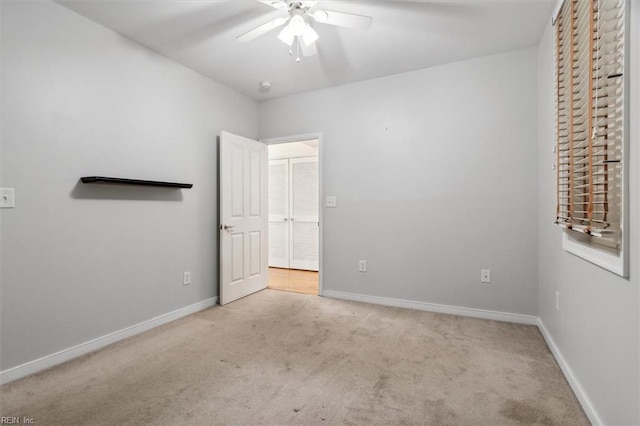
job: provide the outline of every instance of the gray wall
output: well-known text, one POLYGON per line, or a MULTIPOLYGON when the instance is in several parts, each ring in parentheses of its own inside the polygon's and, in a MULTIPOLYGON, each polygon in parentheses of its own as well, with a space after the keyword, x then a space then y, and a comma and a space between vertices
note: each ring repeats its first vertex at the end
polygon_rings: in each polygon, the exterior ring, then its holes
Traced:
POLYGON ((639 136, 638 125, 640 92, 637 78, 640 74, 638 65, 639 51, 640 3, 632 3, 634 39, 632 61, 633 107, 630 113, 632 127, 630 157, 630 190, 631 212, 630 216, 631 250, 630 279, 624 279, 562 250, 562 233, 553 223, 555 215, 555 173, 552 169, 555 154, 551 151, 555 144, 554 87, 554 30, 549 24, 539 46, 539 205, 539 275, 540 279, 539 316, 586 393, 601 421, 608 425, 631 425, 640 423, 639 364, 639 290, 638 221, 640 214, 638 206, 639 182, 639 136), (560 312, 555 311, 555 290, 560 292, 560 312))
POLYGON ((1 186, 16 188, 16 209, 2 210, 1 371, 217 295, 217 172, 216 137, 222 129, 250 137, 257 137, 257 103, 126 39, 54 3, 3 3, 2 90, 2 158, 1 186), (183 191, 79 185, 80 176, 99 175, 191 182, 195 187, 183 191), (182 271, 192 272, 192 285, 182 287, 182 271))
POLYGON ((268 138, 315 132, 323 132, 323 195, 337 195, 338 208, 324 210, 323 243, 323 281, 325 290, 330 290, 523 314, 537 315, 537 159, 536 136, 536 48, 531 48, 264 102, 260 104, 260 138, 268 138), (491 268, 493 283, 480 284, 481 268, 491 268), (368 273, 358 273, 358 259, 368 260, 368 273))

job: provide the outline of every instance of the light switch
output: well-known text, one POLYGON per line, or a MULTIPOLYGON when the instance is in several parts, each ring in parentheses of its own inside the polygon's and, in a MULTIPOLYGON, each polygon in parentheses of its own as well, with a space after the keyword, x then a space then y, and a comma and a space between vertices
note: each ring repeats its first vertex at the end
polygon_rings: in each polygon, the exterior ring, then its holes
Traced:
POLYGON ((335 196, 327 196, 326 199, 326 207, 330 208, 334 208, 337 207, 337 197, 335 196))
POLYGON ((0 208, 15 208, 15 197, 13 188, 0 188, 0 208))

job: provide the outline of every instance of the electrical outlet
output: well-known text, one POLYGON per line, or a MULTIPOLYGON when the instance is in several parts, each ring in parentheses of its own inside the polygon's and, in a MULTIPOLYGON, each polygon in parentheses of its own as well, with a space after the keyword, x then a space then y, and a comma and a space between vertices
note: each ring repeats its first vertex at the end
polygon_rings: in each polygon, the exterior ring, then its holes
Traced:
POLYGON ((184 272, 183 277, 183 285, 190 285, 191 283, 191 273, 189 272, 184 272))
POLYGON ((337 197, 335 196, 327 196, 326 199, 326 207, 330 208, 334 208, 337 207, 337 197))
POLYGON ((0 188, 0 208, 15 208, 15 193, 13 188, 0 188))
POLYGON ((556 311, 559 311, 560 309, 560 294, 557 290, 555 293, 555 307, 556 311))
POLYGON ((360 260, 359 263, 359 272, 366 272, 367 270, 367 264, 366 260, 360 260))
POLYGON ((481 282, 484 283, 490 283, 491 281, 491 271, 487 269, 483 269, 482 271, 481 269, 481 282))

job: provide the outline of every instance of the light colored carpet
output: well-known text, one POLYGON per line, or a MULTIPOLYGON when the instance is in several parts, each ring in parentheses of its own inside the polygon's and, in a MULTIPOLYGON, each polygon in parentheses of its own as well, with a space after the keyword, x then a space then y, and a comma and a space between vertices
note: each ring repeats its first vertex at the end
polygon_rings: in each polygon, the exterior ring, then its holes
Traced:
POLYGON ((30 416, 40 425, 88 425, 147 424, 170 425, 248 424, 395 424, 474 425, 544 424, 585 425, 589 423, 536 327, 336 300, 271 290, 266 290, 225 306, 209 309, 123 341, 44 372, 3 386, 1 416, 30 416))

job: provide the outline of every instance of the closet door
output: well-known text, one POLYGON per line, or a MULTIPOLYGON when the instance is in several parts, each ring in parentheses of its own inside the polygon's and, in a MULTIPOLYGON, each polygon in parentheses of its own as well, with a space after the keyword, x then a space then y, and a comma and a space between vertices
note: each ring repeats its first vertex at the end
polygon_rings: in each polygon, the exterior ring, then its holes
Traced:
POLYGON ((289 160, 285 159, 281 160, 269 160, 269 175, 268 179, 269 185, 269 204, 268 208, 269 216, 268 220, 269 244, 269 267, 289 268, 289 247, 290 243, 289 232, 289 160))
POLYGON ((318 190, 318 157, 306 157, 289 159, 290 213, 290 268, 318 271, 319 255, 318 190))

